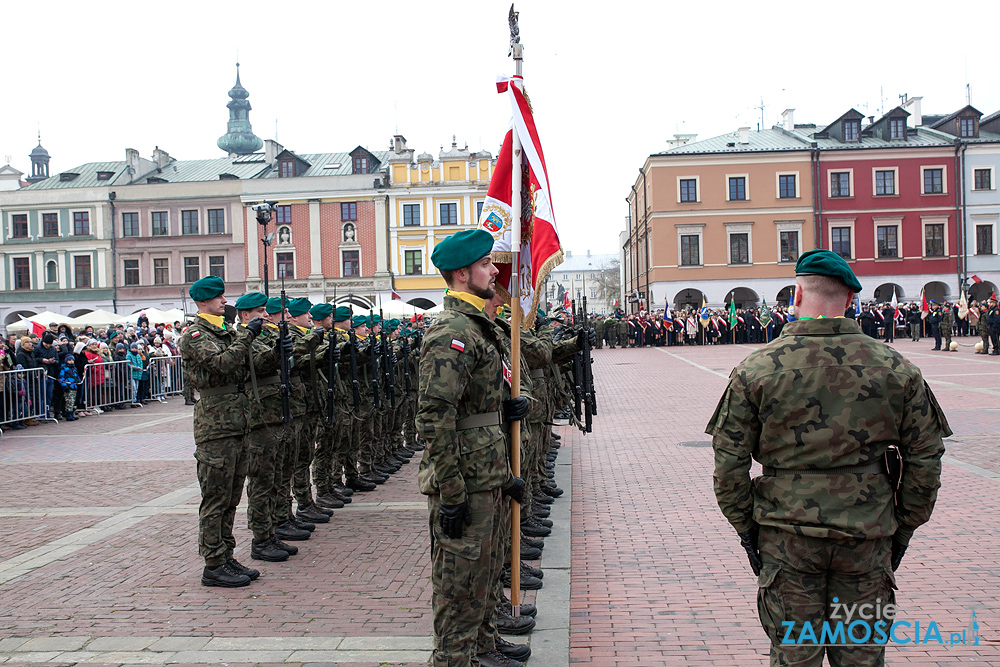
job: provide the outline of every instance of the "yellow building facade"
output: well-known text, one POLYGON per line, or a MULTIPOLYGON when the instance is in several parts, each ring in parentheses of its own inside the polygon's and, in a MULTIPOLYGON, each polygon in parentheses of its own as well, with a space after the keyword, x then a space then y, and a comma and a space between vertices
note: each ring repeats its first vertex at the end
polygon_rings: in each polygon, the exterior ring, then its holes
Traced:
POLYGON ((475 228, 485 198, 496 161, 489 152, 472 152, 467 148, 459 148, 453 138, 450 150, 442 149, 436 159, 427 152, 414 158, 413 149, 407 149, 405 137, 397 135, 388 159, 390 186, 388 190, 389 262, 395 290, 404 301, 423 309, 442 304, 446 284, 430 260, 435 245, 455 232, 475 228))

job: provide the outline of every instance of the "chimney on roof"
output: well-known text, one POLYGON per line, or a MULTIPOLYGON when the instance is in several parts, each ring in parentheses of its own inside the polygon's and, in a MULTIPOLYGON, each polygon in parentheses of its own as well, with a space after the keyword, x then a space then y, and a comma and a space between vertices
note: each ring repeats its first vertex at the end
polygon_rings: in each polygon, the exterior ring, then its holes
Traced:
POLYGON ((156 164, 157 168, 161 169, 163 168, 172 161, 171 156, 165 151, 158 148, 158 146, 154 148, 153 156, 153 160, 156 164))
POLYGON ((794 131, 794 108, 789 108, 782 112, 781 117, 781 121, 783 129, 787 131, 794 131))
POLYGON ((403 153, 406 149, 406 140, 404 136, 398 134, 393 136, 393 147, 395 153, 403 153))
POLYGON ((907 99, 903 104, 902 108, 910 112, 914 128, 923 124, 921 106, 922 96, 916 96, 907 99))
POLYGON ((749 144, 749 137, 750 127, 739 127, 739 144, 745 145, 749 144))
POLYGON ((670 148, 676 148, 695 141, 697 134, 674 134, 674 140, 668 140, 668 144, 670 148))
POLYGON ((140 167, 139 162, 140 158, 138 149, 126 148, 126 163, 128 175, 128 182, 132 182, 140 176, 140 167))
POLYGON ((274 165, 277 157, 285 148, 275 140, 268 139, 264 141, 265 157, 265 162, 269 165, 274 165))

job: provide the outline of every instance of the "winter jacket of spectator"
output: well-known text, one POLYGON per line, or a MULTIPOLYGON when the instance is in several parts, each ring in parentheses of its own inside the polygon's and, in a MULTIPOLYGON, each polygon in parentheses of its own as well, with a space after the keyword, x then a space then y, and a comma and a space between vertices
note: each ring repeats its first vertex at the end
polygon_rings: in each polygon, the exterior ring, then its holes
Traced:
POLYGON ((133 380, 141 380, 144 372, 142 356, 136 351, 129 351, 127 358, 131 367, 131 376, 133 380))
POLYGON ((54 345, 46 349, 43 343, 39 343, 34 349, 33 353, 38 367, 45 369, 47 376, 54 378, 57 376, 59 367, 59 357, 57 347, 54 345), (42 359, 52 359, 57 363, 42 363, 42 359))
POLYGON ((70 365, 64 361, 60 367, 58 379, 60 385, 65 388, 77 388, 80 383, 80 378, 75 365, 70 365))
POLYGON ((104 358, 99 354, 88 348, 83 351, 87 361, 88 368, 92 366, 97 368, 91 368, 87 373, 87 385, 91 387, 104 384, 105 379, 103 369, 99 366, 105 363, 104 358))

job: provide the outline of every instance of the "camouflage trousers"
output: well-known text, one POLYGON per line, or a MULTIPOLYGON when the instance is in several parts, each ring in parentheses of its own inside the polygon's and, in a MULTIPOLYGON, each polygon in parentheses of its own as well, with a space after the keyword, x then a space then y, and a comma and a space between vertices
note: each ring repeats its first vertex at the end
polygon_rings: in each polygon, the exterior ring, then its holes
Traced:
POLYGON ((316 446, 317 438, 321 436, 324 424, 320 413, 316 411, 309 411, 301 418, 302 426, 299 432, 299 436, 294 464, 293 486, 294 496, 299 507, 305 507, 313 504, 312 482, 310 470, 314 457, 316 446))
POLYGON ((495 649, 495 608, 499 601, 497 582, 502 571, 504 502, 499 489, 473 493, 467 496, 472 512, 472 524, 464 526, 462 539, 446 538, 440 527, 438 515, 440 496, 428 496, 432 568, 432 599, 434 646, 431 662, 432 667, 470 667, 478 662, 474 656, 495 649))
POLYGON ((320 420, 316 429, 316 440, 312 465, 312 480, 319 494, 323 493, 332 485, 334 473, 334 440, 336 432, 336 421, 333 426, 326 423, 326 415, 325 411, 320 414, 320 420))
POLYGON ((283 425, 283 430, 281 440, 281 447, 277 454, 276 459, 273 493, 273 525, 277 526, 289 519, 291 515, 291 500, 290 493, 297 454, 299 431, 303 426, 304 417, 295 417, 291 423, 283 425))
POLYGON ((362 399, 358 413, 352 413, 350 424, 347 426, 349 433, 349 448, 357 464, 357 473, 363 474, 369 472, 373 463, 371 449, 374 436, 373 406, 362 399))
POLYGON ((416 399, 417 395, 415 390, 404 393, 404 398, 402 426, 402 431, 404 442, 409 445, 414 445, 416 437, 415 416, 416 399))
POLYGON ((249 459, 247 475, 247 513, 248 527, 253 533, 255 539, 265 539, 273 535, 275 526, 273 520, 275 498, 273 492, 279 456, 284 448, 281 439, 282 426, 265 425, 252 429, 248 437, 248 455, 249 459))
MULTIPOLYGON (((821 639, 824 621, 828 621, 832 629, 838 626, 837 604, 858 605, 870 604, 874 610, 895 602, 895 582, 890 565, 890 538, 866 540, 836 540, 807 537, 765 526, 760 528, 760 548, 763 565, 758 581, 758 611, 762 626, 771 640, 770 663, 772 667, 821 667, 825 653, 831 667, 879 667, 884 665, 884 645, 860 644, 853 646, 816 646, 815 643, 847 643, 821 639), (801 641, 795 645, 807 621, 815 631, 816 640, 801 641)), ((877 616, 865 621, 870 628, 879 620, 877 616)), ((852 635, 859 636, 860 629, 852 635)))
POLYGON ((548 428, 543 422, 525 420, 521 422, 522 436, 522 445, 521 476, 526 485, 525 494, 525 502, 520 507, 521 520, 530 517, 532 509, 532 495, 542 482, 538 475, 539 460, 544 461, 545 457, 542 450, 543 442, 542 431, 548 428))
POLYGON ((199 551, 207 566, 214 567, 225 563, 231 558, 236 545, 233 530, 236 511, 241 499, 248 466, 247 441, 245 434, 196 443, 195 458, 197 462, 197 474, 202 496, 199 511, 199 551))

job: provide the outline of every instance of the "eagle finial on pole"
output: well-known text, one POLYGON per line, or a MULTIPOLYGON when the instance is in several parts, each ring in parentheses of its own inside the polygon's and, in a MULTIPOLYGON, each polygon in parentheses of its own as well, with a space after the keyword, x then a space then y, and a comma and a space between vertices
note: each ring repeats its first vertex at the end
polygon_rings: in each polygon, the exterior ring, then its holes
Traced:
POLYGON ((513 2, 509 12, 508 18, 510 30, 510 50, 508 55, 514 55, 515 59, 519 59, 520 55, 520 42, 518 22, 518 12, 515 12, 513 2))

